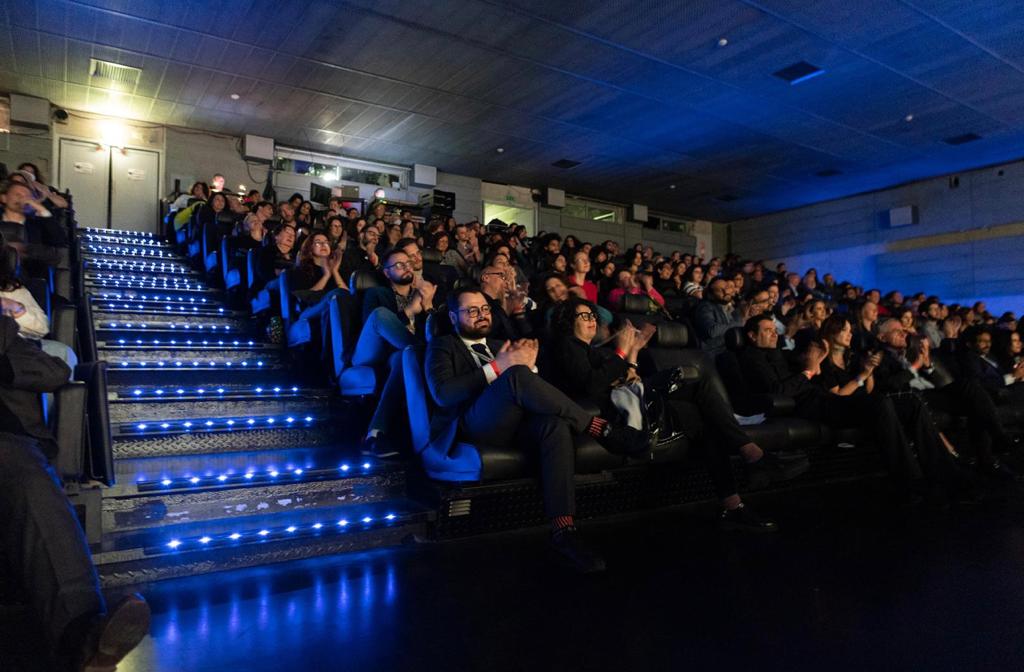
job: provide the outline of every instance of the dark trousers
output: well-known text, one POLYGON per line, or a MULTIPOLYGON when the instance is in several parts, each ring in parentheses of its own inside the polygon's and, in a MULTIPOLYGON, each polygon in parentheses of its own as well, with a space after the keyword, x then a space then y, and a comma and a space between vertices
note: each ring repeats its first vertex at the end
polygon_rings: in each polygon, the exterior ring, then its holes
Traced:
POLYGON ((78 619, 101 613, 105 607, 86 540, 72 508, 59 485, 57 475, 47 461, 36 441, 28 437, 0 432, 0 517, 3 521, 2 532, 3 554, 9 565, 9 572, 27 591, 34 612, 45 627, 51 643, 56 647, 68 626, 78 619))
POLYGON ((923 480, 922 468, 915 458, 902 429, 895 405, 890 398, 879 395, 856 394, 845 396, 824 393, 810 398, 798 400, 796 415, 842 428, 862 428, 873 434, 886 462, 889 473, 895 479, 904 484, 923 480))
POLYGON ((585 433, 592 417, 563 393, 524 366, 513 366, 502 373, 463 414, 460 424, 461 436, 468 442, 501 448, 514 446, 525 451, 538 451, 545 510, 549 517, 575 515, 575 491, 574 487, 575 449, 572 434, 585 433))
POLYGON ((974 380, 957 380, 939 389, 923 391, 923 398, 930 407, 954 415, 967 417, 972 446, 979 461, 983 464, 990 464, 994 461, 993 445, 1003 450, 1007 450, 1012 443, 998 419, 996 406, 991 397, 981 384, 974 380))
POLYGON ((913 391, 889 396, 907 437, 912 439, 917 452, 917 458, 924 475, 936 486, 954 486, 963 485, 967 478, 961 473, 954 460, 941 441, 938 431, 928 407, 920 395, 913 391))
POLYGON ((673 427, 682 430, 688 437, 697 441, 713 481, 717 496, 723 499, 738 492, 730 458, 740 447, 750 442, 750 438, 738 424, 729 401, 722 394, 720 386, 715 385, 711 376, 704 371, 698 380, 681 385, 665 402, 673 427))

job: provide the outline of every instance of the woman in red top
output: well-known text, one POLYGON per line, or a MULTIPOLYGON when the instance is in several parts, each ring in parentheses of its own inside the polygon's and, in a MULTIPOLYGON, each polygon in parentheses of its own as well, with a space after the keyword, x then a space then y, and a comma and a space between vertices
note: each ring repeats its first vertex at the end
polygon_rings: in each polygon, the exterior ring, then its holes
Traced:
POLYGON ((591 281, 588 277, 591 267, 591 262, 588 253, 581 250, 577 252, 573 255, 571 272, 567 273, 567 283, 570 287, 574 286, 582 288, 588 301, 592 303, 597 303, 598 291, 597 285, 591 281))

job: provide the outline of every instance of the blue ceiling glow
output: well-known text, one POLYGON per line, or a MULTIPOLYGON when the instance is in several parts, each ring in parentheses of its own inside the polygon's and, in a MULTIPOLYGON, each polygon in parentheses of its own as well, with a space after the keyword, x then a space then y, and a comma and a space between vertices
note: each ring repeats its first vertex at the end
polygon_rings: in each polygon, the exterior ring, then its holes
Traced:
MULTIPOLYGON (((174 0, 116 4, 48 0, 48 15, 76 17, 74 21, 39 22, 33 10, 14 12, 0 26, 0 41, 11 58, 0 58, 0 90, 47 97, 57 106, 87 110, 107 93, 87 85, 89 59, 94 53, 143 70, 138 89, 123 101, 122 109, 146 111, 143 120, 238 136, 247 133, 273 137, 280 144, 406 165, 420 163, 500 183, 565 189, 571 193, 627 203, 645 203, 655 210, 725 222, 1024 158, 1024 60, 1019 49, 1024 3, 995 0, 919 3, 873 0, 852 10, 848 0, 721 0, 555 3, 545 0, 442 0, 438 2, 255 3, 243 21, 193 22, 174 0), (562 158, 581 162, 570 170, 552 166, 562 158), (843 173, 823 179, 816 172, 834 167, 843 173), (285 36, 268 44, 265 35, 283 31, 285 36)), ((127 265, 87 267, 89 273, 129 272, 169 261, 160 245, 95 231, 86 251, 124 255, 127 265)), ((167 268, 166 278, 154 284, 106 277, 99 284, 110 291, 132 289, 200 295, 206 285, 172 281, 190 277, 167 268)), ((218 3, 200 2, 212 17, 232 14, 218 3)))

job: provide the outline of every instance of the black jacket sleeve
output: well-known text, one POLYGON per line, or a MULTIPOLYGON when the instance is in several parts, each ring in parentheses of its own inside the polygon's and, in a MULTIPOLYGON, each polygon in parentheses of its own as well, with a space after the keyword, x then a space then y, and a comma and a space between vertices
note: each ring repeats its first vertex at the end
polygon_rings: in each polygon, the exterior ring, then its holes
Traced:
POLYGON ((740 359, 743 374, 751 391, 758 393, 780 394, 795 397, 806 390, 809 382, 802 372, 792 372, 788 370, 782 357, 775 351, 764 351, 760 349, 748 347, 741 352, 740 359))
POLYGON ((456 362, 457 353, 454 348, 462 346, 455 342, 455 336, 445 336, 433 339, 426 350, 425 369, 428 388, 438 407, 451 408, 467 404, 478 397, 487 386, 487 379, 481 367, 467 368, 460 372, 456 362))
POLYGON ((626 376, 629 368, 626 362, 611 352, 593 348, 589 345, 575 338, 563 338, 556 345, 555 362, 559 377, 559 386, 571 396, 585 397, 600 402, 607 398, 613 382, 626 376))

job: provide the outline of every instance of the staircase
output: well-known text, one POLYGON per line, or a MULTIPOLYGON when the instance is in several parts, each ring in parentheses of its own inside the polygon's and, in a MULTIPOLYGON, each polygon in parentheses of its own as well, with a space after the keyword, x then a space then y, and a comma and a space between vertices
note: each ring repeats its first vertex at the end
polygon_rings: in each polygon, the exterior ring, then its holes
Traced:
POLYGON ((91 310, 97 358, 108 363, 108 403, 115 484, 101 490, 102 536, 93 541, 94 558, 105 586, 119 586, 178 576, 397 544, 412 535, 423 536, 430 514, 407 498, 404 468, 362 458, 349 436, 356 436, 348 410, 331 390, 310 383, 309 367, 298 366, 288 349, 261 340, 249 315, 228 308, 223 297, 165 241, 146 233, 85 229, 78 232, 82 290, 91 310))

